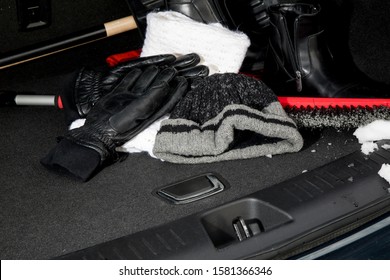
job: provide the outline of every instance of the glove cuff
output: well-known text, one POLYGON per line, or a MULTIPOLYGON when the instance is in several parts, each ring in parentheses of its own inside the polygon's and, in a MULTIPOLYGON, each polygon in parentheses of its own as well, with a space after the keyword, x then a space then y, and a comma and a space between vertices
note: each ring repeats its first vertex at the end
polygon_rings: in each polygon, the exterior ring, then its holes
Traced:
POLYGON ((74 98, 77 109, 80 117, 85 117, 89 112, 93 106, 100 98, 102 94, 101 85, 102 83, 103 73, 88 69, 82 68, 79 73, 76 79, 74 91, 74 98))
POLYGON ((107 135, 103 132, 98 134, 99 136, 98 138, 95 133, 90 133, 84 130, 84 126, 80 128, 74 129, 68 132, 68 133, 64 138, 78 145, 88 148, 97 152, 100 156, 100 165, 103 165, 105 163, 111 163, 116 161, 120 158, 116 150, 116 146, 114 142, 111 137, 107 135))
POLYGON ((59 142, 57 146, 50 151, 47 156, 41 159, 41 164, 50 169, 56 169, 65 170, 84 181, 86 181, 93 176, 101 166, 101 159, 99 154, 94 150, 77 144, 64 138, 59 142))

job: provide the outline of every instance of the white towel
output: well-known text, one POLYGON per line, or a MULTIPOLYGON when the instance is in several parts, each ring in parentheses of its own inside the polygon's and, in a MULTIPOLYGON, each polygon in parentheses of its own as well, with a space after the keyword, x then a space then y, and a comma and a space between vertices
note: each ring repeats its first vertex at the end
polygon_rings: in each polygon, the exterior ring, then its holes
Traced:
POLYGON ((180 13, 171 11, 152 13, 147 14, 147 26, 144 44, 142 50, 141 56, 148 56, 160 54, 170 53, 178 56, 190 53, 197 53, 201 58, 201 64, 208 66, 210 70, 210 75, 216 73, 227 73, 225 72, 237 73, 239 70, 245 57, 250 41, 247 35, 241 32, 232 31, 218 23, 208 24, 198 22, 180 13))

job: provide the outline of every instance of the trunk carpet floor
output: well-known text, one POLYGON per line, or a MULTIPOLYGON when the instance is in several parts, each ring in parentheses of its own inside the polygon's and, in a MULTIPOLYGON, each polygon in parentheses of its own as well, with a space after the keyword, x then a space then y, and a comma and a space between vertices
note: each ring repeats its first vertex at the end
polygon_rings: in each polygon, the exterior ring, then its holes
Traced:
POLYGON ((0 258, 5 259, 44 259, 54 257, 155 226, 215 206, 280 182, 300 174, 305 170, 310 170, 356 150, 360 147, 350 132, 338 132, 332 129, 314 133, 305 133, 306 145, 300 153, 280 155, 269 158, 265 157, 254 159, 195 165, 181 165, 162 162, 145 154, 132 154, 124 161, 107 167, 86 184, 66 175, 50 172, 41 165, 39 161, 55 143, 55 137, 62 134, 66 129, 61 112, 54 108, 42 107, 15 107, 0 109, 0 165, 0 224, 0 258), (228 181, 231 188, 217 195, 186 205, 169 205, 151 194, 155 188, 205 172, 216 172, 228 181))

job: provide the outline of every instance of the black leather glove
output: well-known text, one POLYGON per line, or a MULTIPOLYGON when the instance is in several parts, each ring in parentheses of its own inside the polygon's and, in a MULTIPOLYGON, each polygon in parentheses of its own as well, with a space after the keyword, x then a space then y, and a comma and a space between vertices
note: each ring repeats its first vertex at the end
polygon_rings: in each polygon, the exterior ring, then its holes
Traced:
POLYGON ((113 88, 111 92, 102 97, 92 108, 88 114, 84 126, 70 131, 61 139, 59 144, 40 162, 48 167, 62 167, 86 182, 93 174, 102 167, 112 163, 120 158, 115 148, 132 138, 152 122, 171 111, 174 106, 187 91, 188 83, 185 77, 178 75, 178 71, 172 67, 160 67, 152 65, 145 69, 135 68, 131 69, 118 85, 113 88))
POLYGON ((166 67, 172 67, 178 70, 184 76, 208 76, 208 70, 203 66, 194 67, 199 63, 200 59, 197 54, 190 54, 177 58, 171 54, 160 55, 138 58, 118 65, 110 69, 102 70, 97 70, 84 68, 72 75, 64 92, 61 96, 65 108, 66 120, 68 124, 76 119, 85 117, 97 101, 103 96, 112 90, 121 80, 125 75, 135 68, 139 68, 143 69, 151 65, 166 67))

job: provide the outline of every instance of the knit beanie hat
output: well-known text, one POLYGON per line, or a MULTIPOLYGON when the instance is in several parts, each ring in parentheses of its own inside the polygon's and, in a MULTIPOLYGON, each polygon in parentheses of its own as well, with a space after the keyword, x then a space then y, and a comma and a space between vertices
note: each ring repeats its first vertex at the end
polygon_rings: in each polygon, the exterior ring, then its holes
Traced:
POLYGON ((251 158, 299 151, 303 145, 303 140, 293 120, 288 117, 274 93, 262 82, 241 74, 227 73, 225 74, 215 74, 205 78, 180 101, 171 113, 170 119, 164 120, 158 133, 153 151, 156 157, 170 162, 191 164, 251 158))
POLYGON ((231 72, 236 73, 239 71, 249 46, 250 41, 247 35, 238 31, 232 31, 218 23, 207 24, 196 21, 180 13, 172 11, 164 11, 162 12, 152 12, 147 15, 147 25, 144 43, 142 49, 141 56, 148 56, 160 54, 170 53, 178 56, 190 53, 196 53, 200 56, 201 60, 200 64, 208 66, 211 74, 231 72))

